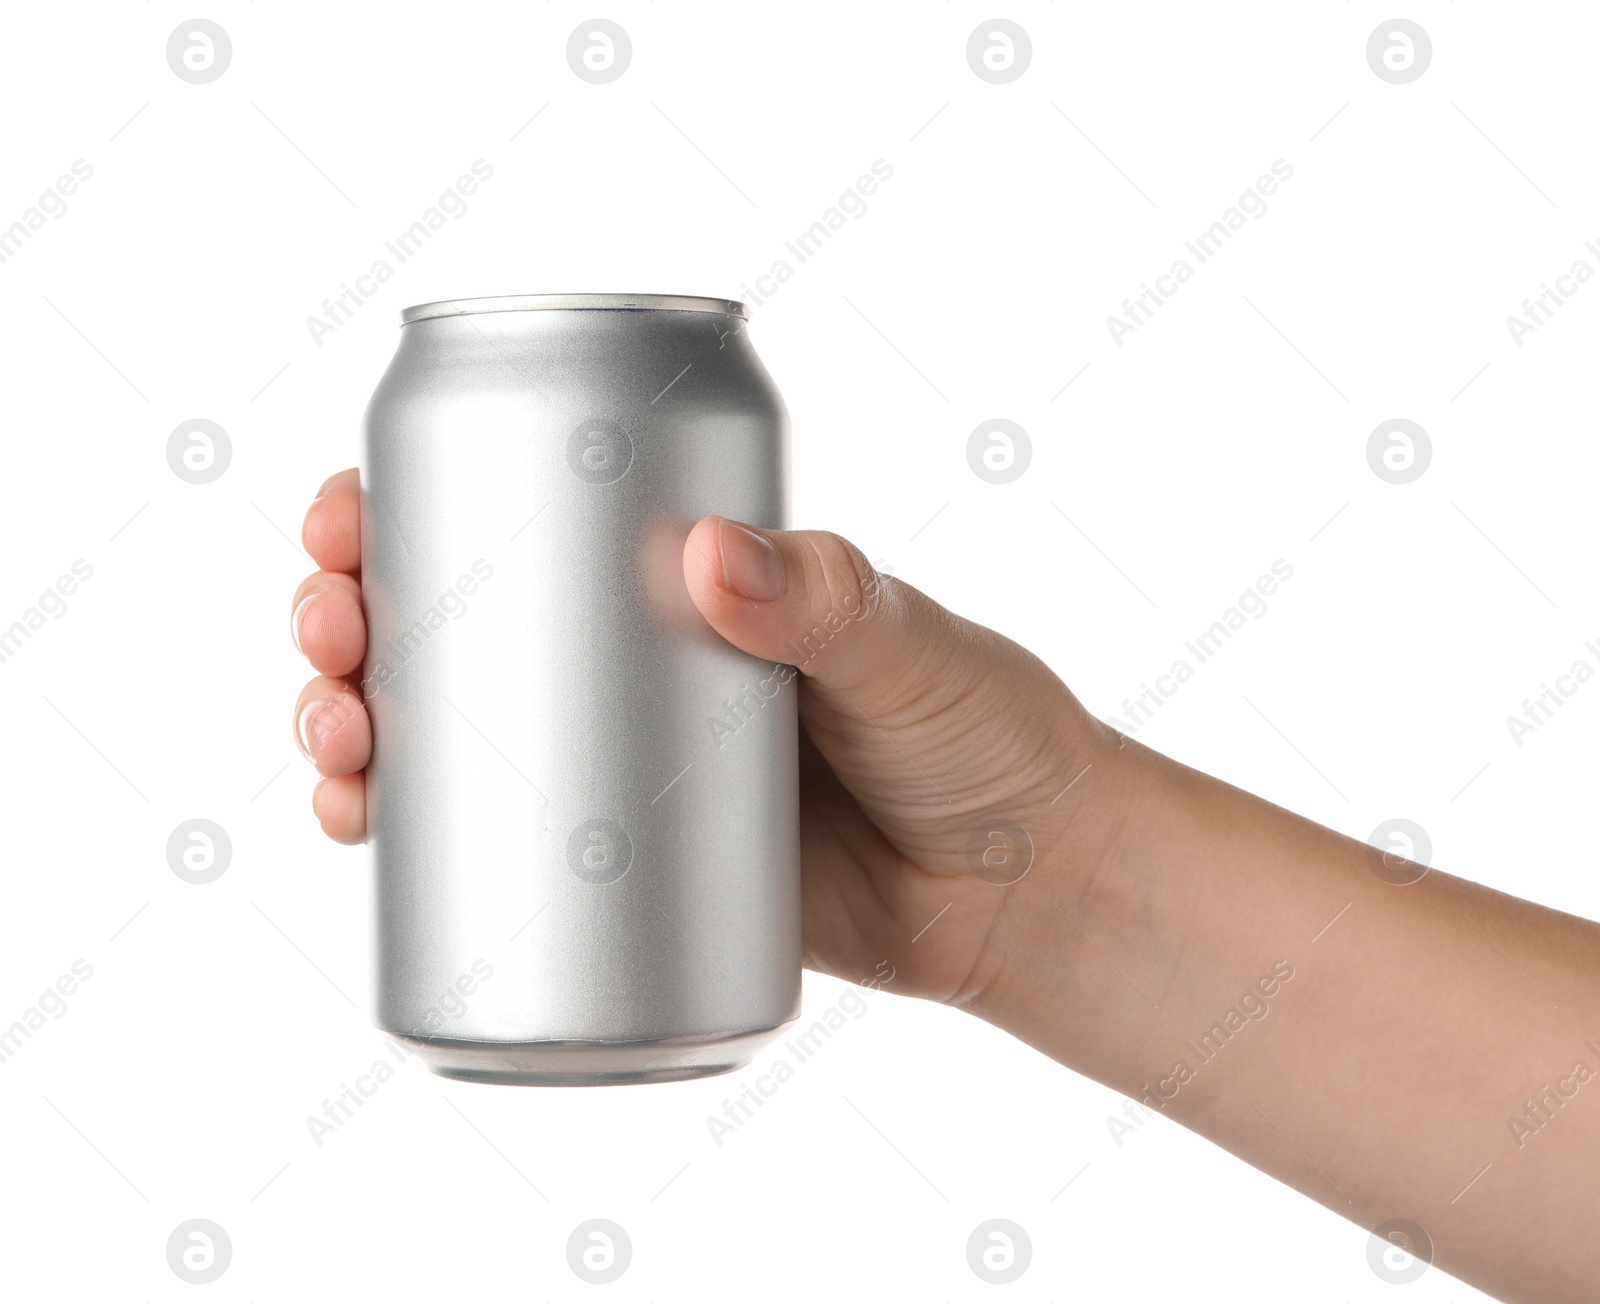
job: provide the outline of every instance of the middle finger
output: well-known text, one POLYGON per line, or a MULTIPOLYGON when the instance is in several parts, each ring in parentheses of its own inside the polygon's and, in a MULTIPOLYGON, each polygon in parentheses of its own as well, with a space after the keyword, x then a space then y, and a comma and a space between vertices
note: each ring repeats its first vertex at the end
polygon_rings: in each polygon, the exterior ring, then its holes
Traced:
POLYGON ((294 594, 291 618, 291 635, 297 647, 318 671, 331 676, 349 675, 359 669, 366 647, 366 627, 359 583, 350 576, 332 572, 317 572, 301 583, 294 594))

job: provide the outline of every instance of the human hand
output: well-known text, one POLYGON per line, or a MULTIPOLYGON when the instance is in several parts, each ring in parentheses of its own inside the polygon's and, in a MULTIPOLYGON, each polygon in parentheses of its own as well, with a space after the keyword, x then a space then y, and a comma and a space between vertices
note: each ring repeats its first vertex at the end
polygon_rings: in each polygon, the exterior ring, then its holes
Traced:
MULTIPOLYGON (((683 549, 683 577, 696 608, 722 637, 755 657, 799 666, 804 946, 807 966, 854 981, 872 974, 883 959, 894 967, 896 991, 964 1005, 977 1003, 1013 948, 1007 925, 1014 881, 1044 872, 1045 855, 1066 896, 1115 823, 1114 784, 1074 785, 1073 780, 1120 741, 1112 731, 1092 720, 1046 665, 1015 643, 946 611, 908 584, 878 575, 859 550, 835 535, 811 531, 764 531, 711 516, 694 526, 683 549)), ((361 842, 366 836, 365 779, 373 738, 358 686, 367 633, 361 604, 358 472, 349 469, 328 480, 307 513, 302 537, 321 570, 303 582, 294 594, 292 624, 296 644, 320 673, 302 689, 294 709, 296 740, 323 776, 312 804, 325 832, 339 842, 361 842)))
MULTIPOLYGON (((1561 1104, 1593 1070, 1582 1061, 1550 1091, 1549 1076, 1592 1048, 1600 1001, 1600 927, 1430 870, 1400 886, 1372 869, 1374 850, 1161 756, 1093 720, 1043 663, 1009 640, 953 615, 907 584, 877 574, 857 548, 829 533, 755 530, 712 516, 695 524, 683 547, 683 580, 698 611, 724 639, 756 657, 799 666, 804 957, 811 968, 857 981, 894 966, 894 990, 965 1007, 1153 1111, 1159 1110, 1369 1229, 1402 1212, 1429 1228, 1439 1265, 1510 1299, 1587 1300, 1598 1267, 1589 1205, 1575 1199, 1600 1144, 1600 1113, 1561 1104), (1471 1153, 1507 1156, 1465 1201, 1464 1138, 1471 1153), (1553 1122, 1559 1108, 1565 1143, 1523 1156, 1525 1138, 1553 1122), (1524 1120, 1509 1142, 1500 1121, 1517 1100, 1524 1120), (1495 1029, 1495 1056, 1484 1059, 1482 1029, 1495 1029)), ((358 476, 352 469, 330 479, 306 516, 304 543, 321 568, 294 595, 294 637, 319 673, 295 703, 296 737, 322 773, 313 804, 327 834, 346 843, 366 837, 364 775, 373 740, 356 681, 367 641, 361 604, 358 476)))

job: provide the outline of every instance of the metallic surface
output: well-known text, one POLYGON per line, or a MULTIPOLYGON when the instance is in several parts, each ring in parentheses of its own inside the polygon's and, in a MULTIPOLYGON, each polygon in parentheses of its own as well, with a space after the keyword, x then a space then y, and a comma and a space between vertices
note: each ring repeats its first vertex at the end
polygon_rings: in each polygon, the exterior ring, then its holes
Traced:
POLYGON ((711 512, 775 528, 787 524, 787 413, 749 341, 740 305, 635 296, 540 296, 528 299, 470 300, 407 310, 399 348, 367 411, 362 470, 363 590, 370 632, 363 683, 375 739, 367 795, 375 890, 376 1020, 444 1075, 480 1081, 563 1084, 666 1080, 738 1067, 798 1014, 800 954, 797 734, 793 672, 743 655, 716 636, 687 599, 680 560, 689 527, 711 512))

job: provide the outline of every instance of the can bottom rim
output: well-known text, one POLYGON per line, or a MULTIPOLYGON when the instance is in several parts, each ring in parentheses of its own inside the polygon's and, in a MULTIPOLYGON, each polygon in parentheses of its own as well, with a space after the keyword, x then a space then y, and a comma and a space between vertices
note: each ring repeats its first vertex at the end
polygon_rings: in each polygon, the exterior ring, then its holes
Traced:
POLYGON ((460 1040, 393 1033, 389 1035, 417 1055, 437 1075, 454 1080, 503 1085, 544 1086, 590 1086, 639 1084, 687 1080, 729 1072, 749 1063, 757 1050, 795 1024, 796 1018, 771 1027, 698 1037, 614 1042, 571 1040, 546 1040, 521 1042, 460 1040))

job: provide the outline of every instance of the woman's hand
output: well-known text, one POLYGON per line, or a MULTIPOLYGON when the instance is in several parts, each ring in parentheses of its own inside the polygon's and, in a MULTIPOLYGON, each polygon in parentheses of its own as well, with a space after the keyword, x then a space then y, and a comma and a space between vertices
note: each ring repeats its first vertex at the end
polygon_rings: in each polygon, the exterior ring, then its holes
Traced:
MULTIPOLYGON (((697 609, 725 640, 766 661, 798 664, 802 749, 802 831, 805 955, 811 968, 853 980, 870 977, 885 959, 895 968, 894 990, 963 1005, 976 1000, 1004 962, 1007 918, 1017 882, 1053 866, 1093 859, 1097 838, 1115 824, 1114 784, 1073 782, 1099 757, 1120 750, 1117 735, 1092 720, 1044 663, 1013 642, 953 615, 907 584, 877 575, 860 550, 832 533, 762 530, 711 516, 695 525, 683 549, 684 580, 697 609)), ((322 569, 302 583, 293 595, 293 637, 319 674, 304 687, 293 709, 297 741, 322 774, 312 802, 325 833, 343 843, 365 838, 365 767, 373 740, 358 686, 367 633, 360 600, 359 477, 350 469, 328 480, 306 516, 303 541, 322 569)))
MULTIPOLYGON (((964 1006, 1074 1068, 1191 1128, 1364 1227, 1405 1235, 1440 1266, 1510 1300, 1589 1300, 1600 1277, 1600 1240, 1593 1235, 1596 1155, 1600 1155, 1600 927, 1418 866, 1396 875, 1372 849, 1141 747, 1093 720, 1049 669, 1013 642, 951 614, 909 585, 877 575, 858 549, 831 533, 757 530, 712 516, 694 526, 683 552, 684 581, 699 612, 732 645, 800 670, 804 950, 809 966, 854 981, 894 968, 893 990, 964 1006)), ((305 545, 323 569, 299 586, 293 602, 295 638, 318 672, 295 705, 296 736, 323 775, 313 805, 328 835, 349 843, 365 837, 364 777, 373 740, 355 680, 364 651, 356 472, 330 479, 306 516, 305 545)))

